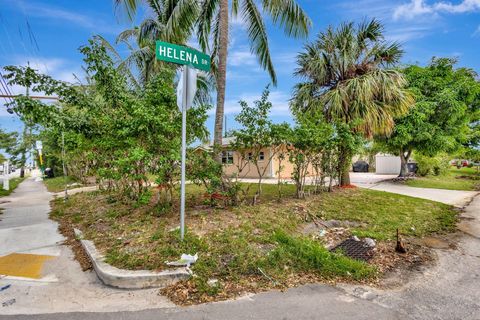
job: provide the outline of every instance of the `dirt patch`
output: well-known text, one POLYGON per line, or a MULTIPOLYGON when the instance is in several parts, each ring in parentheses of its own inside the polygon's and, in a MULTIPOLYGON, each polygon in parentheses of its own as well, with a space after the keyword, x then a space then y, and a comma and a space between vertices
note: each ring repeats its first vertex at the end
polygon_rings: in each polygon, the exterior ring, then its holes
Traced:
POLYGON ((78 261, 81 267, 82 271, 86 271, 92 269, 93 267, 90 259, 83 248, 80 242, 76 237, 72 226, 66 222, 60 219, 59 224, 59 230, 62 235, 66 237, 64 244, 70 246, 74 254, 75 259, 78 261))
POLYGON ((418 276, 421 271, 433 265, 436 260, 436 256, 433 250, 419 243, 418 239, 409 239, 404 241, 407 249, 407 253, 401 254, 394 251, 396 242, 392 241, 378 244, 377 249, 377 253, 370 262, 378 267, 383 276, 373 285, 382 289, 392 289, 400 287, 411 281, 414 277, 418 276))
POLYGON ((422 239, 423 244, 428 247, 430 248, 437 249, 455 249, 455 245, 445 239, 440 238, 436 237, 426 237, 422 239))
POLYGON ((454 177, 457 179, 470 180, 480 180, 480 176, 468 175, 462 175, 454 177))

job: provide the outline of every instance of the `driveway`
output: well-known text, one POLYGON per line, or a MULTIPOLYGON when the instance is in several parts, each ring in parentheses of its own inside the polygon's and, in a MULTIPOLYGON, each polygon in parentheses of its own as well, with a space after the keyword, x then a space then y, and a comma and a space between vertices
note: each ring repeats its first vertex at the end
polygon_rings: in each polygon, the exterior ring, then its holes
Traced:
POLYGON ((463 207, 469 203, 479 192, 475 191, 465 191, 451 190, 427 188, 420 188, 407 186, 400 183, 384 182, 380 182, 369 186, 361 186, 369 189, 389 192, 435 201, 459 207, 463 207))

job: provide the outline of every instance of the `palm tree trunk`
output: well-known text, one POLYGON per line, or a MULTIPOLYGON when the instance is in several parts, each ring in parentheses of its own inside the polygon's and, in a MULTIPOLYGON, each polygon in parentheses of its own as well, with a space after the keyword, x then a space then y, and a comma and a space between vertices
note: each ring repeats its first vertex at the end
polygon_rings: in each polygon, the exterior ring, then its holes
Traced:
POLYGON ((339 177, 340 181, 339 182, 340 186, 346 186, 350 185, 350 178, 349 173, 352 160, 352 158, 351 151, 347 148, 343 148, 343 146, 340 150, 339 159, 339 177))
MULTIPOLYGON (((228 15, 229 5, 228 0, 220 0, 220 7, 219 12, 220 16, 219 27, 219 42, 218 65, 216 77, 217 87, 217 100, 214 135, 214 145, 218 148, 215 150, 219 151, 222 144, 223 127, 224 111, 225 95, 226 85, 226 71, 227 57, 229 25, 228 15)), ((214 158, 221 164, 221 153, 219 152, 214 158)))

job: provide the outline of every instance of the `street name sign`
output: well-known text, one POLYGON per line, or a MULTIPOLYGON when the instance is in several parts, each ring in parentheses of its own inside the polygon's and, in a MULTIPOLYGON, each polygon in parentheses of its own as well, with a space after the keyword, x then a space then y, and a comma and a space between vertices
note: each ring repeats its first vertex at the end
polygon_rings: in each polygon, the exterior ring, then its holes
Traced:
POLYGON ((199 69, 206 72, 210 71, 211 61, 209 56, 196 50, 186 47, 160 41, 156 41, 156 59, 177 64, 184 65, 181 77, 177 87, 177 103, 181 110, 182 114, 182 138, 181 161, 181 182, 180 217, 180 230, 181 240, 184 240, 185 226, 185 194, 186 190, 185 186, 186 174, 186 148, 187 144, 186 137, 186 122, 187 110, 193 102, 196 91, 197 72, 193 69, 199 69))
POLYGON ((156 41, 156 58, 159 60, 188 66, 205 71, 210 71, 211 63, 209 56, 199 51, 186 47, 164 42, 160 41, 156 41))

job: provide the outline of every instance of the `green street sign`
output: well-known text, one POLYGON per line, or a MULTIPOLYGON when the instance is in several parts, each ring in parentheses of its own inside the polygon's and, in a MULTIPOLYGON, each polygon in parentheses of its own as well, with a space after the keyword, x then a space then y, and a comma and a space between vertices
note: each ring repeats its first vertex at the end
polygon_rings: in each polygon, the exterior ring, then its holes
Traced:
POLYGON ((210 67, 211 63, 209 56, 203 53, 193 49, 186 47, 164 42, 160 41, 156 41, 156 56, 157 60, 161 60, 178 64, 191 66, 191 67, 205 71, 210 71, 210 67))

